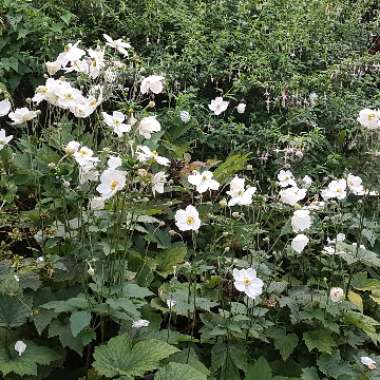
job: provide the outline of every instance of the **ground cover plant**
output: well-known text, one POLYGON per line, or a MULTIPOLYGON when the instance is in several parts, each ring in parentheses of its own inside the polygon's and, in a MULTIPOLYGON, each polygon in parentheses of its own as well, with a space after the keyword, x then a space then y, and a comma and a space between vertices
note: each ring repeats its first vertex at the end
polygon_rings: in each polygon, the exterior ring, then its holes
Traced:
POLYGON ((4 28, 1 48, 0 149, 1 230, 0 261, 0 371, 4 379, 53 379, 264 380, 374 380, 380 378, 378 347, 380 290, 378 149, 379 145, 378 74, 377 35, 378 10, 374 1, 317 1, 292 3, 285 1, 195 1, 193 6, 181 1, 104 2, 4 1, 0 15, 4 28))

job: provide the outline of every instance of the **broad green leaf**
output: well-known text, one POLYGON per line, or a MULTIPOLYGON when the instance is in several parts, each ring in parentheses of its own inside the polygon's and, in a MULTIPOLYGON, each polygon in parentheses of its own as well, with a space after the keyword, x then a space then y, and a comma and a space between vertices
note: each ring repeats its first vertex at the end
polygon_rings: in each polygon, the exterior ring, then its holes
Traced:
POLYGON ((47 365, 56 360, 60 359, 60 356, 54 351, 47 347, 38 346, 32 342, 24 341, 26 348, 23 354, 19 357, 15 352, 15 355, 9 355, 6 347, 0 347, 0 371, 4 376, 10 373, 14 373, 23 376, 28 375, 33 376, 37 376, 37 371, 38 365, 47 365))
POLYGON ((128 334, 124 334, 113 338, 105 345, 100 346, 95 349, 94 357, 95 359, 93 365, 99 374, 107 377, 122 376, 143 376, 146 372, 154 370, 159 367, 159 362, 179 350, 177 348, 161 341, 152 339, 139 342, 133 346, 128 334))
POLYGON ((62 301, 52 301, 42 305, 39 306, 41 307, 49 310, 53 310, 58 313, 67 312, 71 312, 82 309, 88 309, 89 307, 89 303, 87 299, 83 297, 75 297, 70 299, 62 301))
POLYGON ((186 364, 171 362, 166 366, 159 370, 155 376, 155 380, 207 380, 207 376, 190 365, 186 364))
POLYGON ((58 337, 63 347, 67 347, 75 351, 80 355, 82 355, 83 347, 83 343, 79 337, 75 338, 72 334, 70 324, 65 324, 59 320, 55 320, 49 325, 48 334, 49 338, 56 336, 58 337))
POLYGON ((331 354, 333 349, 336 345, 336 343, 332 336, 330 331, 322 329, 318 329, 316 330, 310 331, 303 333, 303 338, 307 347, 310 352, 314 349, 316 349, 320 352, 331 354))
POLYGON ((165 278, 171 273, 173 273, 173 266, 183 263, 187 253, 187 247, 183 244, 176 246, 169 249, 163 250, 156 254, 155 259, 158 265, 157 270, 159 274, 165 278))
POLYGON ((220 165, 218 167, 214 172, 214 178, 222 183, 226 183, 233 175, 242 170, 247 166, 248 155, 244 155, 233 153, 220 165))
POLYGON ((31 309, 22 301, 15 297, 5 296, 0 296, 0 327, 13 328, 23 325, 31 314, 31 309))
POLYGON ((314 367, 310 367, 302 369, 302 375, 301 379, 304 380, 320 380, 317 369, 314 367))
POLYGON ((360 311, 363 311, 363 302, 362 297, 358 293, 351 291, 349 291, 348 294, 348 300, 359 308, 360 311))
POLYGON ((77 337, 80 332, 85 328, 90 325, 91 319, 91 313, 87 311, 78 311, 73 313, 70 317, 70 320, 71 330, 74 337, 77 337))
POLYGON ((271 380, 272 378, 272 370, 267 361, 264 357, 260 357, 253 365, 249 365, 248 368, 246 375, 245 380, 271 380))
MULTIPOLYGON (((175 353, 171 357, 171 361, 174 362, 179 363, 188 364, 193 367, 200 372, 207 376, 209 376, 210 372, 208 368, 200 361, 194 349, 192 348, 185 348, 180 352, 175 353)), ((162 330, 165 331, 167 330, 162 330)))
MULTIPOLYGON (((324 375, 328 376, 328 378, 337 379, 341 376, 354 376, 357 374, 350 365, 342 359, 338 350, 336 350, 333 355, 322 354, 317 361, 319 369, 324 375)), ((352 377, 353 379, 356 377, 352 377)))
POLYGON ((282 357, 285 362, 297 346, 299 340, 297 335, 293 333, 291 334, 286 334, 286 332, 282 329, 272 329, 274 330, 269 333, 269 336, 273 338, 275 347, 280 351, 281 357, 282 357))

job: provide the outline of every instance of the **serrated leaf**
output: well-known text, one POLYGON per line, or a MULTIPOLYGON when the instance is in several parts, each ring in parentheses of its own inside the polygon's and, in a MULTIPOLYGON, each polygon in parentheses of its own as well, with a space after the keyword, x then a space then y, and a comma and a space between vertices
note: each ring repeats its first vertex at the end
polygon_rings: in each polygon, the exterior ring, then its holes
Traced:
POLYGON ((235 174, 240 171, 244 169, 247 165, 248 155, 243 155, 234 153, 229 155, 225 161, 215 169, 214 173, 214 177, 218 182, 224 183, 235 174))
POLYGON ((280 351, 281 357, 285 362, 297 346, 299 341, 298 337, 295 333, 288 334, 282 329, 275 329, 270 332, 269 336, 273 338, 276 349, 280 351))
POLYGON ((35 345, 33 342, 25 341, 26 347, 24 353, 20 356, 16 355, 12 357, 8 354, 6 347, 0 347, 0 372, 5 376, 10 373, 14 373, 23 376, 27 375, 36 376, 37 374, 38 365, 47 365, 56 360, 60 359, 60 356, 54 351, 47 347, 39 346, 35 345))
POLYGON ((167 379, 174 380, 207 380, 207 376, 193 367, 187 364, 177 363, 173 362, 159 370, 155 376, 155 380, 169 380, 167 379))
POLYGON ((253 365, 249 365, 248 368, 246 375, 245 380, 271 380, 272 378, 272 370, 268 362, 264 357, 260 357, 253 365))
POLYGON ((320 380, 318 373, 318 370, 314 367, 310 367, 302 369, 302 374, 301 379, 304 380, 320 380))
POLYGON ((143 376, 146 372, 154 370, 159 366, 159 362, 179 350, 177 348, 161 341, 152 339, 139 342, 133 346, 128 334, 124 334, 113 338, 105 345, 96 347, 94 355, 95 360, 93 365, 99 374, 107 377, 122 376, 143 376))
POLYGON ((307 347, 310 352, 314 349, 316 349, 320 352, 331 354, 333 349, 336 345, 335 341, 331 335, 331 332, 323 329, 319 329, 311 331, 303 333, 303 338, 307 347))
POLYGON ((71 329, 69 324, 65 324, 58 320, 54 320, 50 325, 48 330, 48 334, 49 338, 57 336, 59 339, 63 347, 67 347, 78 353, 80 355, 82 355, 83 347, 82 341, 79 337, 75 338, 72 334, 71 329))
POLYGON ((70 319, 70 324, 72 333, 74 337, 77 337, 80 332, 85 328, 90 325, 91 319, 91 313, 87 311, 78 311, 71 314, 70 319))
POLYGON ((26 322, 31 313, 30 314, 31 309, 23 302, 21 302, 18 298, 14 297, 4 296, 0 296, 0 327, 12 328, 21 326, 26 322))
POLYGON ((161 276, 165 278, 171 273, 173 273, 173 266, 183 263, 187 253, 187 247, 181 244, 172 248, 160 251, 155 257, 155 259, 158 265, 157 271, 161 276))
POLYGON ((362 297, 358 293, 351 291, 349 291, 347 297, 348 295, 348 300, 359 308, 360 311, 363 311, 363 302, 362 297))

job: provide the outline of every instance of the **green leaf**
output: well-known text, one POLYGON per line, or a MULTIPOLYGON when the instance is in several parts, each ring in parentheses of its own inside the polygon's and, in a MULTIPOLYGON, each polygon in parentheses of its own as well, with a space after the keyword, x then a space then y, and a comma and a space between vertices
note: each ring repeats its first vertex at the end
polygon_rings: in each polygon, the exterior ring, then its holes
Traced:
POLYGON ((280 351, 281 357, 285 362, 297 346, 299 341, 298 337, 295 333, 290 334, 286 334, 285 330, 281 329, 273 329, 273 331, 270 331, 269 336, 273 338, 275 347, 280 351))
POLYGON ((142 376, 147 372, 158 368, 160 361, 168 357, 179 350, 177 348, 161 341, 152 339, 139 342, 133 346, 128 334, 124 334, 113 338, 105 345, 96 347, 94 355, 95 360, 93 365, 99 374, 107 377, 122 376, 142 376))
POLYGON ((220 165, 218 167, 214 172, 214 178, 218 181, 222 183, 226 183, 234 174, 244 169, 247 165, 248 155, 235 154, 228 156, 226 160, 220 165))
POLYGON ((169 249, 163 250, 155 257, 156 262, 158 263, 157 272, 165 278, 170 274, 173 273, 173 266, 183 263, 187 253, 187 247, 183 244, 176 246, 169 249))
POLYGON ((328 376, 328 378, 337 379, 341 376, 355 376, 356 374, 352 367, 348 363, 341 359, 340 352, 336 350, 333 355, 322 354, 317 362, 319 369, 324 375, 328 376))
POLYGON ((42 305, 39 306, 41 307, 49 310, 53 310, 57 313, 67 312, 71 312, 75 311, 79 309, 87 309, 89 308, 89 304, 87 299, 83 297, 75 297, 70 299, 62 301, 52 301, 42 305))
POLYGON ((5 376, 10 373, 14 373, 21 376, 29 375, 32 376, 37 376, 38 365, 47 365, 56 360, 60 359, 60 356, 54 351, 47 347, 39 346, 35 345, 33 342, 25 341, 26 347, 24 353, 20 356, 16 355, 9 355, 6 347, 0 347, 0 372, 5 376))
POLYGON ((267 361, 264 357, 260 357, 253 365, 249 365, 245 380, 271 380, 272 378, 272 370, 267 361))
POLYGON ((30 315, 30 309, 25 303, 21 302, 18 298, 14 297, 4 296, 0 296, 0 327, 12 328, 21 326, 25 323, 30 315))
POLYGON ((82 355, 83 347, 82 341, 79 337, 75 338, 72 334, 70 324, 65 324, 58 320, 54 320, 49 327, 48 334, 49 338, 57 336, 59 339, 63 347, 67 347, 75 351, 80 355, 82 355))
POLYGON ((336 343, 332 336, 330 332, 324 329, 318 329, 316 330, 310 331, 303 333, 303 338, 307 347, 310 352, 316 348, 320 352, 331 354, 333 349, 336 345, 336 343))
POLYGON ((320 380, 318 373, 318 370, 314 367, 310 367, 302 369, 302 375, 301 379, 304 380, 320 380))
POLYGON ((80 332, 85 328, 90 325, 91 319, 91 313, 87 311, 79 311, 72 313, 72 314, 70 318, 71 330, 74 337, 77 337, 80 332))
POLYGON ((187 364, 177 363, 173 362, 159 370, 155 376, 155 380, 207 380, 207 376, 193 367, 187 364))

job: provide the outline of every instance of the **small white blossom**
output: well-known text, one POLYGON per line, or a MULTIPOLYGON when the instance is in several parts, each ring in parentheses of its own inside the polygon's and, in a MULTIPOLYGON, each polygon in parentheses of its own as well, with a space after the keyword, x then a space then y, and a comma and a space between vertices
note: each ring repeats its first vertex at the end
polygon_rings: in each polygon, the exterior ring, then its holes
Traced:
POLYGON ((344 292, 342 288, 338 287, 334 287, 330 289, 330 300, 333 302, 338 303, 336 302, 341 302, 344 297, 344 292))
POLYGON ((254 299, 261 295, 263 290, 263 286, 264 284, 262 280, 257 277, 256 272, 253 268, 243 269, 239 270, 235 268, 233 271, 234 283, 235 288, 239 291, 245 293, 249 298, 254 299))
POLYGON ((306 210, 302 209, 300 210, 296 210, 293 215, 291 219, 291 223, 293 231, 294 232, 296 233, 305 231, 306 229, 310 228, 311 224, 311 219, 309 210, 306 210))
POLYGON ((166 302, 167 305, 169 309, 173 309, 175 307, 176 303, 176 301, 171 299, 168 299, 166 302))
POLYGON ((97 186, 96 190, 100 193, 102 198, 108 199, 115 195, 116 193, 124 188, 126 183, 126 173, 123 171, 112 169, 107 169, 100 175, 100 181, 101 183, 97 186))
POLYGON ((311 186, 312 182, 313 182, 310 176, 306 175, 305 175, 302 180, 303 186, 307 189, 311 186))
POLYGON ((110 156, 107 162, 107 165, 109 169, 115 169, 119 168, 122 164, 122 159, 118 156, 110 156))
POLYGON ((138 146, 136 151, 137 159, 141 162, 155 161, 156 162, 161 165, 165 166, 169 166, 170 165, 170 161, 168 158, 161 156, 160 157, 156 151, 151 151, 149 147, 145 146, 138 146))
POLYGON ((287 204, 291 206, 295 206, 299 201, 305 198, 307 191, 306 189, 300 189, 296 186, 295 186, 284 189, 282 189, 279 193, 281 202, 287 204))
POLYGON ((194 170, 192 174, 188 176, 188 182, 193 185, 196 186, 196 190, 200 193, 204 193, 208 190, 218 190, 220 186, 219 182, 213 179, 213 173, 210 171, 204 171, 201 173, 196 170, 194 170))
POLYGON ((190 121, 191 117, 190 113, 186 111, 180 111, 180 114, 179 115, 182 122, 186 124, 187 123, 190 121))
POLYGON ((294 237, 291 243, 291 247, 294 248, 292 249, 298 253, 302 253, 302 252, 307 245, 309 241, 309 239, 306 235, 302 234, 298 234, 295 238, 294 237))
POLYGON ((61 68, 61 64, 57 61, 55 61, 49 62, 49 61, 45 63, 46 69, 49 75, 52 76, 56 74, 61 68))
POLYGON ((118 137, 122 137, 124 133, 128 132, 131 130, 131 126, 129 124, 125 124, 124 122, 126 118, 124 114, 118 111, 114 111, 112 115, 107 114, 106 112, 102 112, 102 114, 104 121, 106 125, 113 129, 114 133, 117 134, 118 137))
POLYGON ((0 150, 1 150, 13 139, 13 135, 6 136, 6 131, 4 129, 0 129, 0 150))
POLYGON ((167 180, 168 174, 167 174, 164 172, 161 171, 157 173, 152 177, 152 190, 154 195, 156 192, 161 194, 164 193, 164 186, 167 182, 167 180))
POLYGON ((240 102, 242 103, 239 103, 237 107, 236 106, 237 111, 239 114, 243 114, 245 112, 246 108, 246 103, 240 102))
POLYGON ((277 178, 279 182, 280 186, 284 188, 290 186, 296 187, 297 185, 293 175, 291 171, 289 170, 281 170, 278 175, 277 178))
POLYGON ((189 205, 183 210, 177 210, 175 216, 175 223, 179 230, 183 231, 187 231, 191 230, 196 231, 200 228, 201 224, 201 220, 200 220, 198 211, 197 210, 194 206, 190 205, 189 205))
POLYGON ((144 94, 148 93, 150 91, 155 94, 159 94, 163 92, 164 86, 163 82, 165 78, 162 76, 156 75, 152 75, 143 79, 140 88, 141 93, 144 94))
POLYGON ((9 100, 7 99, 3 99, 5 100, 0 101, 0 117, 7 116, 11 109, 11 104, 9 100))
POLYGON ((152 133, 161 131, 161 126, 159 122, 156 118, 155 116, 144 117, 139 123, 138 126, 138 131, 140 135, 147 139, 151 138, 152 133))
POLYGON ((244 206, 252 204, 252 197, 256 191, 256 187, 249 187, 245 188, 245 179, 235 176, 230 183, 230 189, 227 193, 231 198, 228 203, 228 206, 233 207, 231 206, 237 205, 244 206))
POLYGON ((141 319, 142 320, 139 320, 133 321, 132 326, 133 328, 137 328, 138 329, 144 327, 148 327, 150 323, 150 321, 141 319))
POLYGON ((121 39, 113 40, 109 35, 105 34, 103 34, 104 39, 107 41, 105 45, 109 46, 117 51, 124 56, 128 56, 128 51, 126 50, 131 48, 131 46, 129 43, 125 42, 121 39))
POLYGON ((14 112, 9 112, 8 116, 13 122, 12 124, 16 125, 25 123, 37 117, 37 113, 36 111, 32 111, 25 107, 21 108, 17 108, 14 112))
POLYGON ((20 340, 16 342, 14 348, 17 353, 18 353, 19 357, 23 356, 22 355, 25 351, 27 347, 27 345, 22 341, 20 340))
POLYGON ((223 100, 223 97, 216 97, 215 99, 211 100, 211 102, 208 106, 210 110, 214 112, 215 115, 219 115, 224 112, 228 108, 229 102, 223 100))
POLYGON ((377 129, 380 127, 379 120, 379 112, 374 110, 368 109, 364 109, 360 111, 358 119, 357 119, 361 126, 367 129, 372 130, 377 129))
POLYGON ((347 177, 347 185, 349 189, 353 193, 357 195, 359 195, 364 192, 364 188, 362 184, 362 179, 358 176, 356 176, 350 173, 347 177))
POLYGON ((321 193, 322 198, 326 201, 327 200, 335 198, 339 200, 344 200, 347 194, 346 189, 347 185, 346 180, 342 179, 338 179, 340 180, 334 180, 330 182, 327 188, 322 190, 321 193))
MULTIPOLYGON (((98 162, 98 158, 93 156, 95 154, 94 153, 91 149, 86 146, 83 146, 72 154, 74 158, 80 166, 85 167, 91 166, 96 163, 98 162)), ((75 146, 75 144, 72 145, 75 146)))
POLYGON ((360 359, 362 364, 368 367, 368 369, 373 370, 377 368, 377 362, 372 359, 368 357, 361 357, 360 359))

